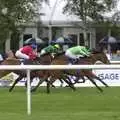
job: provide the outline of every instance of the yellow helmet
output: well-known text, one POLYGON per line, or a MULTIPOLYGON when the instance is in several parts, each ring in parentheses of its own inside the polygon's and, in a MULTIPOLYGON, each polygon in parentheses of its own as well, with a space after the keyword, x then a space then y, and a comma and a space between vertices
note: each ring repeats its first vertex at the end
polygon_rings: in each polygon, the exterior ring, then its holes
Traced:
POLYGON ((54 47, 58 49, 60 49, 60 45, 59 44, 55 44, 54 47))

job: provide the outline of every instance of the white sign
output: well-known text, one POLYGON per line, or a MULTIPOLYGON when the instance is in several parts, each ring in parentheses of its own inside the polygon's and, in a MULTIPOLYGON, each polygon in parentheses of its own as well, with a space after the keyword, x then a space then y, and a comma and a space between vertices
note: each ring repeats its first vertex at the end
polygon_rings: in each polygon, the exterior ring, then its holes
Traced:
POLYGON ((19 77, 18 75, 12 72, 10 73, 5 76, 1 78, 0 79, 0 85, 3 86, 8 86, 13 82, 19 77))
POLYGON ((108 70, 94 70, 95 74, 99 77, 110 86, 120 86, 120 70, 118 69, 114 70, 116 69, 109 70, 111 69, 106 69, 108 70))
MULTIPOLYGON (((118 69, 114 70, 116 69, 110 69, 112 70, 108 69, 104 69, 102 70, 94 70, 93 72, 106 83, 110 86, 120 86, 120 70, 118 69)), ((12 73, 9 74, 5 76, 0 79, 0 85, 2 86, 6 86, 13 85, 11 84, 15 81, 14 80, 18 78, 18 74, 17 76, 16 74, 12 72, 12 73)), ((85 83, 79 83, 74 86, 78 87, 92 87, 94 86, 86 77, 86 79, 85 83)), ((25 84, 26 78, 24 78, 18 82, 17 85, 18 86, 24 86, 25 84)), ((39 80, 38 78, 34 78, 32 85, 32 86, 36 86, 36 84, 37 84, 39 80)), ((56 86, 61 86, 61 82, 58 80, 56 80, 54 84, 56 86)), ((105 86, 97 80, 95 80, 98 85, 101 86, 105 86)), ((46 86, 46 84, 44 81, 42 85, 41 83, 41 86, 46 86)), ((63 86, 66 86, 66 84, 64 81, 63 86)), ((72 81, 74 81, 73 78, 72 79, 71 77, 72 81)))

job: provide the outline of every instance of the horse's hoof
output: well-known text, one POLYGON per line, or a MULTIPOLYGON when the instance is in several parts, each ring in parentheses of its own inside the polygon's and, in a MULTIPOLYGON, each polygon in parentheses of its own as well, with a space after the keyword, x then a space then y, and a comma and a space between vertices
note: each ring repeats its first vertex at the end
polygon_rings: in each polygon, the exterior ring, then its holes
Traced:
POLYGON ((47 94, 50 94, 50 91, 47 91, 47 94))
POLYGON ((31 92, 35 92, 37 90, 33 89, 32 88, 31 92))
POLYGON ((52 88, 56 88, 53 84, 52 87, 52 88))
POLYGON ((100 92, 103 93, 103 90, 101 89, 100 88, 100 92))
POLYGON ((12 90, 12 88, 10 88, 9 91, 10 93, 12 90))
POLYGON ((34 88, 35 87, 31 88, 31 92, 35 92, 37 90, 34 88))
POLYGON ((76 88, 73 88, 73 91, 76 91, 76 88))

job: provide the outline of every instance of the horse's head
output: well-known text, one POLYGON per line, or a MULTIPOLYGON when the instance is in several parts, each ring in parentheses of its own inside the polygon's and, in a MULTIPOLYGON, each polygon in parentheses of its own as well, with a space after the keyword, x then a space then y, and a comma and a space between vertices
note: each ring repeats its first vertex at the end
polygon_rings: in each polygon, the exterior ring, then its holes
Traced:
POLYGON ((105 64, 110 64, 110 62, 108 58, 105 53, 97 50, 98 51, 93 51, 91 55, 94 60, 94 62, 100 61, 101 62, 105 64))

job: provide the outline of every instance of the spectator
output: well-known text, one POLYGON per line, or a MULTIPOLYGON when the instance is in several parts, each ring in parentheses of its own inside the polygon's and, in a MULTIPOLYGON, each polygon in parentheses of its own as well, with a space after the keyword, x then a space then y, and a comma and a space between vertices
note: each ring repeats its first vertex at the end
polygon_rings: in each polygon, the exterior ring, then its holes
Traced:
POLYGON ((1 53, 0 55, 0 64, 4 59, 1 53))
POLYGON ((103 49, 103 51, 106 55, 109 60, 111 60, 111 56, 108 51, 107 49, 103 49))
POLYGON ((112 59, 110 60, 115 61, 120 61, 120 50, 119 49, 115 52, 117 53, 112 55, 112 59))

